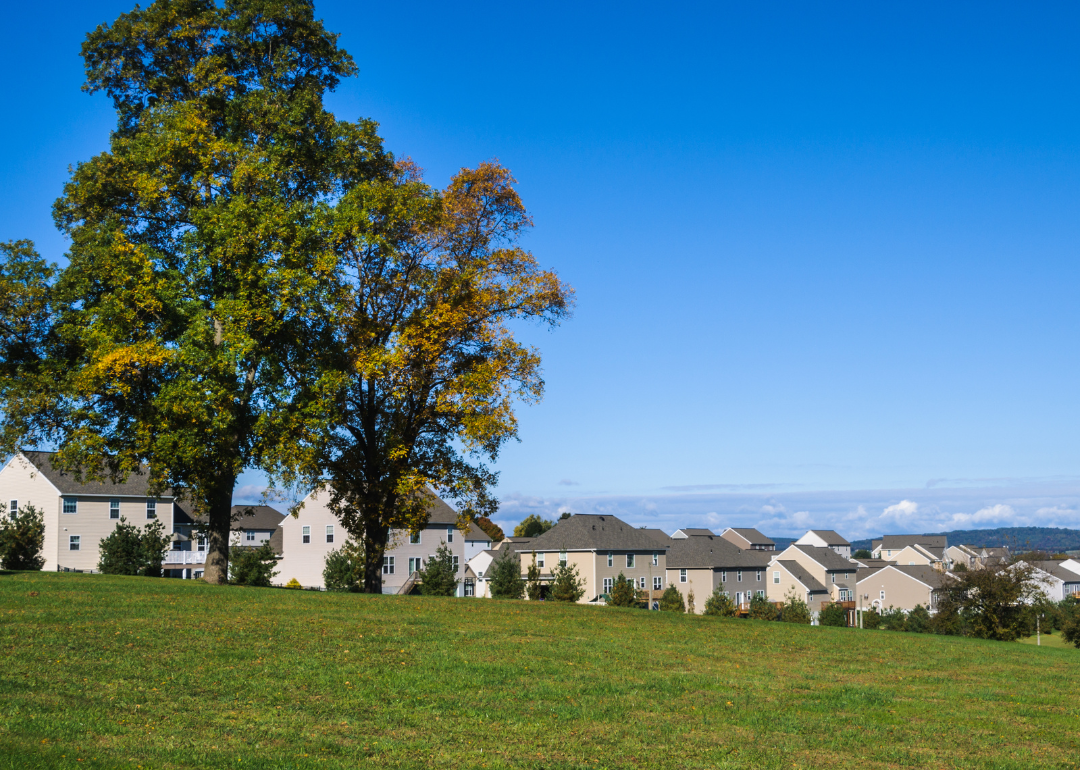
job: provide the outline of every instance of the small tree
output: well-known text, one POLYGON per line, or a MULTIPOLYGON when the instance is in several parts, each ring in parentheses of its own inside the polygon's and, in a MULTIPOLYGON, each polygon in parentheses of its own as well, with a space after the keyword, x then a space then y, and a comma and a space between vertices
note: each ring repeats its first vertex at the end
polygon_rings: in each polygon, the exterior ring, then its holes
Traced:
POLYGON ((532 552, 532 560, 527 570, 526 593, 528 599, 536 601, 542 599, 543 589, 540 579, 541 575, 539 566, 537 564, 536 553, 532 552))
POLYGON ((728 594, 717 587, 706 601, 705 606, 704 614, 708 616, 733 617, 736 615, 737 611, 733 601, 728 594))
POLYGON ((45 560, 42 555, 44 540, 43 512, 30 505, 26 505, 13 517, 3 516, 4 506, 0 503, 0 564, 4 569, 17 570, 42 570, 45 560))
POLYGON ((448 546, 444 543, 439 546, 434 556, 429 558, 424 568, 420 573, 421 587, 421 593, 425 596, 455 596, 458 582, 453 563, 453 556, 448 546))
POLYGON ((361 546, 350 539, 341 548, 330 552, 326 558, 323 573, 324 585, 328 591, 343 592, 361 592, 364 573, 364 560, 361 546))
POLYGON ((683 597, 679 591, 672 583, 666 588, 660 600, 659 607, 660 611, 681 612, 685 612, 685 607, 683 597))
POLYGON ((239 547, 234 550, 235 555, 229 564, 230 584, 255 587, 271 587, 273 578, 279 573, 274 570, 278 558, 268 542, 256 548, 246 547, 239 547))
POLYGON ((1080 597, 1074 595, 1067 598, 1060 603, 1062 614, 1061 636, 1064 641, 1080 649, 1080 597))
POLYGON ((853 558, 858 559, 868 559, 873 557, 870 551, 866 549, 857 549, 853 554, 853 558))
POLYGON ((686 599, 687 603, 687 614, 696 614, 695 601, 695 597, 692 589, 689 589, 686 599))
POLYGON ((499 542, 505 539, 505 535, 502 529, 489 518, 485 516, 476 519, 475 523, 482 531, 490 537, 492 542, 499 542))
POLYGON ((522 599, 525 592, 525 582, 521 575, 520 560, 516 555, 507 550, 503 555, 495 559, 490 567, 489 578, 490 593, 493 598, 516 599, 522 599))
POLYGON ((781 609, 780 619, 784 622, 809 625, 812 621, 811 613, 807 605, 803 600, 793 593, 788 596, 781 609))
POLYGON ((838 627, 847 627, 847 612, 841 604, 833 602, 827 605, 823 608, 819 614, 819 624, 823 626, 838 627))
POLYGON ((615 607, 631 607, 636 605, 636 593, 633 581, 626 578, 621 571, 616 578, 607 600, 607 605, 615 607))
POLYGON ((554 522, 542 518, 535 514, 531 514, 522 521, 514 528, 514 537, 537 537, 550 529, 554 526, 554 522))
POLYGON ((169 537, 165 534, 163 522, 157 520, 147 523, 142 530, 128 523, 122 516, 112 533, 100 541, 98 570, 106 574, 133 575, 156 577, 161 576, 161 565, 169 545, 169 537))
POLYGON ((906 631, 914 633, 932 633, 932 621, 927 608, 920 604, 917 605, 908 613, 905 626, 906 631))
POLYGON ((869 630, 873 630, 878 629, 881 623, 881 616, 876 609, 876 608, 872 607, 862 612, 862 628, 869 630))
POLYGON ((891 631, 906 631, 906 615, 903 610, 891 607, 880 612, 881 619, 880 624, 880 628, 891 631))
POLYGON ((756 595, 751 598, 748 614, 749 619, 773 621, 778 619, 778 612, 777 607, 763 596, 756 595))
POLYGON ((562 602, 577 602, 586 593, 576 565, 569 563, 563 566, 557 566, 552 571, 553 579, 550 594, 551 599, 562 602))
POLYGON ((288 589, 300 589, 303 587, 301 583, 295 578, 291 578, 285 586, 288 589))

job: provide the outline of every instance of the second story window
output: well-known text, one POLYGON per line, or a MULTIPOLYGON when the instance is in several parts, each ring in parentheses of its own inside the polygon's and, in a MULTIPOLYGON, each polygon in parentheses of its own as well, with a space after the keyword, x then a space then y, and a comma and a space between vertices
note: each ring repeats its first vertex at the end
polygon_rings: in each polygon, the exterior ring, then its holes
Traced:
POLYGON ((156 500, 146 500, 146 519, 157 519, 156 506, 156 500))
POLYGON ((255 536, 255 532, 248 529, 245 533, 245 540, 249 542, 254 542, 256 538, 255 536))
POLYGON ((120 499, 110 499, 110 519, 120 519, 120 499))
POLYGON ((680 569, 679 573, 680 583, 687 583, 687 569, 680 569))
POLYGON ((334 525, 326 525, 326 542, 330 544, 334 542, 334 525))
POLYGON ((635 553, 626 553, 626 568, 631 569, 635 567, 635 553))
POLYGON ((455 555, 453 557, 453 568, 455 575, 459 570, 459 556, 455 555))
POLYGON ((726 582, 727 578, 727 572, 722 570, 721 575, 721 583, 726 582))
POLYGON ((831 581, 834 585, 836 582, 836 573, 831 573, 831 581))
POLYGON ((545 566, 545 553, 538 553, 536 556, 536 563, 539 568, 543 569, 545 566))
POLYGON ((780 580, 780 572, 778 571, 774 571, 773 574, 773 583, 778 585, 781 581, 780 580))
POLYGON ((18 513, 18 500, 11 500, 9 504, 8 511, 8 518, 13 521, 17 519, 18 513))
POLYGON ((657 552, 653 552, 652 557, 652 566, 658 566, 658 554, 657 552))
POLYGON ((453 542, 454 536, 454 528, 454 526, 447 527, 447 532, 446 541, 448 544, 453 542))
POLYGON ((77 514, 77 500, 73 498, 63 498, 62 510, 64 514, 77 514))
POLYGON ((410 544, 421 544, 421 533, 419 531, 410 534, 410 541, 409 539, 410 544))
POLYGON ((561 568, 565 568, 567 563, 567 556, 566 551, 561 551, 559 558, 559 565, 561 568))
POLYGON ((206 548, 206 539, 203 537, 199 537, 197 541, 197 552, 205 552, 206 548))
POLYGON ((302 527, 302 541, 305 545, 311 542, 311 527, 306 525, 302 527))
POLYGON ((762 572, 763 571, 759 570, 756 573, 756 579, 757 583, 762 581, 762 572))
POLYGON ((609 551, 607 555, 607 566, 609 567, 613 567, 613 553, 609 551))
POLYGON ((742 582, 743 577, 743 573, 740 569, 738 572, 737 570, 737 582, 742 582))

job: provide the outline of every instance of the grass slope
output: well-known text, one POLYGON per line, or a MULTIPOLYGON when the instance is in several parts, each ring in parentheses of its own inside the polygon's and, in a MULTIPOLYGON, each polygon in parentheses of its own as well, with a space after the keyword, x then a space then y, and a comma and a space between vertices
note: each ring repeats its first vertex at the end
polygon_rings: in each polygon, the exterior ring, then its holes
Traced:
POLYGON ((809 627, 540 603, 343 595, 208 586, 197 582, 80 575, 0 573, 0 768, 242 768, 467 767, 514 768, 1080 767, 1078 651, 911 635, 809 627))

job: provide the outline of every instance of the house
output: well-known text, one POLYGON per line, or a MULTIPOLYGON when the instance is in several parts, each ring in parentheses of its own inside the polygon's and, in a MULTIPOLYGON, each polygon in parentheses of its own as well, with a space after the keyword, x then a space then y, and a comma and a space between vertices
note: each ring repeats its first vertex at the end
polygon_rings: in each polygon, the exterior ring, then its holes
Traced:
MULTIPOLYGON (((456 594, 463 597, 466 593, 464 568, 467 552, 474 556, 492 546, 489 537, 472 522, 464 532, 458 527, 458 513, 429 491, 429 521, 422 530, 414 534, 403 530, 391 530, 383 559, 382 576, 384 593, 408 592, 415 583, 410 576, 420 571, 439 546, 445 544, 451 550, 456 570, 461 577, 456 594)), ((279 583, 284 584, 295 578, 304 587, 324 588, 323 571, 327 555, 344 544, 348 536, 337 517, 329 508, 330 493, 325 490, 317 490, 306 497, 296 516, 287 516, 280 522, 283 555, 277 566, 279 583)))
POLYGON ((610 592, 615 579, 620 573, 632 580, 638 589, 648 591, 651 598, 659 599, 664 587, 667 551, 671 546, 658 542, 653 536, 611 515, 576 514, 557 522, 553 528, 537 537, 525 547, 514 547, 521 560, 523 578, 535 555, 543 591, 547 591, 553 578, 553 569, 560 565, 576 565, 585 590, 581 603, 604 601, 602 597, 610 592))
POLYGON ((1039 588, 1047 597, 1050 601, 1059 602, 1070 596, 1080 594, 1080 566, 1070 566, 1078 564, 1073 560, 1068 560, 1069 566, 1062 560, 1038 560, 1029 563, 1032 568, 1036 570, 1036 577, 1039 581, 1039 588))
POLYGON ((766 571, 771 557, 764 552, 740 548, 721 536, 692 536, 674 540, 667 554, 666 585, 674 585, 686 597, 693 591, 696 614, 703 614, 706 600, 717 588, 727 594, 743 612, 747 611, 752 596, 766 597, 766 571))
MULTIPOLYGON (((788 588, 796 587, 786 583, 782 569, 779 576, 773 564, 782 561, 789 561, 798 563, 806 574, 824 587, 828 593, 828 600, 843 602, 855 600, 855 580, 858 567, 855 563, 841 556, 830 547, 809 545, 794 543, 782 552, 773 554, 770 566, 774 573, 768 587, 767 595, 770 600, 780 602, 786 599, 788 588)), ((811 587, 801 578, 798 582, 805 587, 811 587)), ((790 574, 792 568, 785 566, 784 569, 790 574)))
POLYGON ((775 542, 755 529, 751 528, 727 528, 719 535, 743 550, 775 551, 775 542))
POLYGON ((467 568, 466 579, 472 578, 475 583, 475 590, 473 595, 480 598, 491 598, 490 588, 491 570, 497 559, 508 558, 518 561, 520 556, 513 552, 490 549, 482 551, 467 562, 467 568))
POLYGON ((873 558, 883 559, 910 566, 932 566, 939 569, 949 569, 952 565, 951 559, 946 552, 948 548, 947 540, 944 535, 885 535, 879 540, 873 540, 871 554, 873 558))
POLYGON ((78 482, 73 475, 53 466, 54 453, 27 450, 16 454, 0 470, 0 498, 10 516, 31 505, 43 512, 45 532, 43 554, 45 561, 43 569, 51 571, 95 571, 99 565, 99 542, 112 533, 122 516, 130 524, 141 527, 149 521, 161 520, 167 532, 173 532, 173 495, 150 496, 148 488, 148 469, 144 467, 121 482, 83 480, 78 482))
POLYGON ((886 559, 863 558, 856 558, 854 556, 851 560, 858 568, 880 568, 895 563, 886 559))
POLYGON ((514 550, 517 548, 525 548, 536 538, 526 537, 519 537, 513 536, 511 537, 506 537, 502 540, 494 543, 492 547, 493 550, 504 550, 502 549, 514 550))
POLYGON ((796 545, 802 545, 829 548, 844 559, 851 559, 851 544, 836 532, 831 530, 810 530, 793 543, 796 545))
MULTIPOLYGON (((203 531, 206 521, 205 516, 190 514, 189 505, 183 501, 177 501, 174 505, 173 541, 171 549, 166 554, 162 566, 164 577, 201 578, 206 557, 206 540, 203 531)), ((273 507, 262 505, 236 505, 231 508, 231 521, 230 547, 258 547, 268 542, 276 555, 283 554, 281 523, 285 515, 273 507)))
POLYGON ((949 546, 944 550, 946 563, 950 564, 953 566, 963 565, 965 569, 978 569, 981 565, 981 560, 977 550, 969 546, 960 544, 949 546))
POLYGON ((804 601, 814 618, 831 599, 831 590, 820 581, 801 563, 793 559, 774 558, 768 566, 767 598, 774 602, 782 602, 793 596, 804 601))
POLYGON ((885 567, 860 569, 857 576, 857 590, 859 606, 865 608, 873 607, 879 611, 892 608, 910 611, 920 604, 932 612, 936 611, 939 591, 947 578, 944 573, 927 565, 907 565, 891 564, 885 567))
POLYGON ((671 539, 683 539, 696 536, 703 537, 715 537, 714 533, 708 529, 703 529, 687 528, 685 529, 680 529, 671 535, 671 539))

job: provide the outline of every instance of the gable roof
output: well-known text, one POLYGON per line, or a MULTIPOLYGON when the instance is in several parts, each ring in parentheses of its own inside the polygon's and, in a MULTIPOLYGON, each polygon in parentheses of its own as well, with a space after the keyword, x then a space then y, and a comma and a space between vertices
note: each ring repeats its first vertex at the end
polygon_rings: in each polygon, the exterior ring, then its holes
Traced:
POLYGON ((233 505, 231 511, 233 522, 233 529, 272 530, 278 529, 286 514, 280 512, 272 507, 263 505, 233 505))
POLYGON ((1040 560, 1038 561, 1032 561, 1031 565, 1042 571, 1055 577, 1067 583, 1073 583, 1080 582, 1080 575, 1066 567, 1056 560, 1040 560))
POLYGON ((775 542, 754 528, 728 528, 752 544, 759 545, 771 545, 775 546, 775 542))
POLYGON ((673 540, 669 535, 662 530, 655 528, 644 528, 644 527, 639 530, 650 535, 658 542, 665 545, 672 545, 673 540))
POLYGON ((673 539, 682 539, 686 537, 713 537, 714 533, 710 529, 696 528, 682 528, 673 533, 678 536, 681 532, 682 537, 673 539))
POLYGON ((813 577, 802 565, 795 561, 782 560, 777 562, 781 566, 808 590, 812 592, 828 592, 828 589, 813 577))
POLYGON ((888 570, 894 570, 933 589, 941 588, 945 580, 945 574, 927 565, 902 565, 890 564, 882 568, 869 571, 864 575, 862 570, 858 571, 857 582, 861 582, 876 573, 888 570))
POLYGON ((850 546, 850 543, 844 538, 836 532, 832 530, 808 530, 820 538, 830 546, 837 545, 843 546, 846 545, 850 546))
POLYGON ((809 556, 828 571, 837 571, 841 570, 850 571, 856 571, 857 565, 841 556, 830 548, 824 547, 794 544, 790 547, 796 548, 809 556))
MULTIPOLYGON (((147 466, 141 466, 139 472, 130 474, 123 482, 85 480, 79 483, 73 475, 54 466, 53 462, 54 452, 34 451, 24 451, 20 453, 62 494, 73 494, 92 496, 123 496, 150 497, 148 488, 149 470, 147 466)), ((171 499, 173 495, 163 493, 159 499, 171 499)))
POLYGON ((616 517, 608 515, 575 514, 568 518, 560 520, 553 528, 535 538, 527 547, 513 546, 513 550, 520 552, 533 550, 538 551, 626 550, 649 551, 668 549, 669 545, 657 541, 653 536, 626 523, 616 517))
POLYGON ((739 549, 736 545, 721 537, 693 537, 673 540, 667 554, 667 568, 672 569, 702 568, 723 569, 764 569, 770 561, 771 552, 739 549))
POLYGON ((947 538, 943 535, 924 535, 903 534, 899 535, 884 535, 880 541, 874 541, 875 548, 879 547, 889 550, 901 550, 906 547, 917 545, 937 549, 943 549, 947 547, 947 538))

